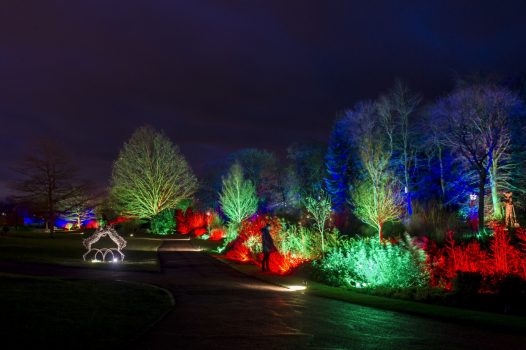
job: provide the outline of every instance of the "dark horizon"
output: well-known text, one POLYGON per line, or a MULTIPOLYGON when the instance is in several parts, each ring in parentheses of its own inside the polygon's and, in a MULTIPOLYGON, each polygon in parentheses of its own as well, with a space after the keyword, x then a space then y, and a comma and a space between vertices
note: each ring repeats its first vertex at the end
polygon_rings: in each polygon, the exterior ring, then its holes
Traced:
POLYGON ((450 91, 456 77, 478 72, 493 73, 507 78, 526 71, 526 3, 519 1, 477 3, 476 7, 454 1, 431 1, 404 7, 388 2, 377 4, 352 4, 343 1, 315 2, 245 1, 166 1, 144 2, 132 0, 121 6, 99 1, 64 3, 53 1, 46 3, 34 1, 6 1, 0 5, 0 142, 3 152, 0 169, 0 199, 8 193, 7 183, 13 176, 9 169, 35 138, 50 137, 63 142, 76 157, 83 173, 100 187, 108 182, 112 163, 122 145, 137 127, 148 124, 163 131, 178 145, 197 172, 207 163, 245 147, 264 148, 282 155, 289 144, 310 139, 325 141, 339 112, 351 107, 359 100, 373 99, 390 88, 397 77, 429 101, 450 91))

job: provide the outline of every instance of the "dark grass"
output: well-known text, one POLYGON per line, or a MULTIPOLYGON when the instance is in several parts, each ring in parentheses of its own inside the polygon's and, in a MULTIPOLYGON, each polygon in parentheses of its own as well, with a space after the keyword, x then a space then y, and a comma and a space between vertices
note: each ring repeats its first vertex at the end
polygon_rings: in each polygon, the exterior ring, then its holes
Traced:
POLYGON ((18 276, 0 274, 0 342, 7 345, 18 343, 23 348, 89 348, 93 349, 114 348, 119 345, 125 345, 150 326, 172 307, 171 298, 165 291, 151 286, 112 281, 97 281, 18 276))
MULTIPOLYGON (((75 233, 55 233, 54 237, 50 238, 49 234, 36 232, 13 232, 8 235, 0 237, 0 260, 8 261, 38 263, 100 268, 108 268, 138 271, 155 271, 159 270, 157 251, 162 241, 131 237, 125 237, 128 243, 123 252, 126 256, 123 263, 113 264, 105 264, 86 262, 82 261, 82 256, 86 251, 81 241, 88 236, 75 233)), ((108 238, 104 238, 93 247, 112 247, 116 246, 108 238)))

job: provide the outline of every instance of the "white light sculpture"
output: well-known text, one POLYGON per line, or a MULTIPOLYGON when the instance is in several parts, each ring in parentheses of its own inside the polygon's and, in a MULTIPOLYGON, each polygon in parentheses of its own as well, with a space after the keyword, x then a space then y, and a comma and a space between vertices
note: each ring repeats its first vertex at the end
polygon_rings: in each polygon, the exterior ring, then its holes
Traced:
POLYGON ((115 254, 115 252, 119 253, 120 261, 123 261, 125 256, 122 251, 126 246, 127 242, 124 238, 120 236, 114 228, 110 226, 106 227, 101 227, 91 236, 83 240, 83 244, 87 250, 83 256, 83 260, 86 261, 87 256, 94 251, 91 261, 94 262, 102 262, 106 261, 106 257, 109 255, 108 261, 113 262, 118 262, 119 258, 115 254), (99 241, 102 238, 107 236, 118 246, 115 248, 92 248, 92 245, 99 241))

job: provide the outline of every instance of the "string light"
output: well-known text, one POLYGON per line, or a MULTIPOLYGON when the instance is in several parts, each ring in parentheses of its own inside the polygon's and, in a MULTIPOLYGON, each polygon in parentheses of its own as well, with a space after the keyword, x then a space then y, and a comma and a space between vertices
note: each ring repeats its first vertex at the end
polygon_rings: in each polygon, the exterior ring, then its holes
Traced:
POLYGON ((105 262, 107 255, 110 259, 107 261, 114 262, 118 262, 120 256, 120 261, 124 260, 125 256, 121 251, 127 246, 127 241, 121 236, 117 232, 113 227, 109 226, 104 228, 100 227, 93 235, 83 240, 83 244, 87 250, 83 256, 83 260, 86 261, 87 256, 91 254, 93 257, 91 262, 105 262), (99 241, 102 238, 107 236, 118 246, 115 248, 92 248, 92 245, 99 241), (119 258, 115 254, 115 252, 119 254, 119 258))

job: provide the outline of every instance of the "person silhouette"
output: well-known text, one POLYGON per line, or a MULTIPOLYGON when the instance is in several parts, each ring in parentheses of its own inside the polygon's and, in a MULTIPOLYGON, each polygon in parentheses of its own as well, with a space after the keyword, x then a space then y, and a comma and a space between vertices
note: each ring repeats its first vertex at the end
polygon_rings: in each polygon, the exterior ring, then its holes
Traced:
POLYGON ((262 235, 263 260, 262 261, 262 271, 269 271, 270 257, 271 252, 277 251, 276 250, 276 249, 272 238, 270 234, 270 230, 271 226, 268 222, 260 231, 262 235))

